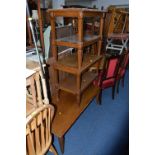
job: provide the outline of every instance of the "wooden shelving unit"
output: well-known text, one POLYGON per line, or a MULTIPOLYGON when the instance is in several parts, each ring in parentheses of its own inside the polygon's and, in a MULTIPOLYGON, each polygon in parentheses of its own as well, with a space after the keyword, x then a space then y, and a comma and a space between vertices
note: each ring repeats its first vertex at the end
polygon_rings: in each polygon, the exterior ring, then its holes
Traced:
POLYGON ((101 61, 102 57, 100 53, 101 53, 102 36, 103 26, 103 12, 101 11, 89 9, 70 8, 68 9, 48 10, 51 20, 51 30, 52 38, 51 36, 52 55, 54 59, 53 70, 53 75, 55 80, 53 84, 54 84, 55 91, 53 92, 56 92, 57 100, 59 100, 59 94, 60 90, 76 95, 77 103, 80 104, 81 100, 82 93, 90 86, 95 78, 96 78, 97 74, 96 72, 92 72, 91 73, 90 68, 95 65, 98 69, 100 61, 101 61), (68 34, 68 36, 61 38, 56 38, 56 28, 55 26, 56 18, 61 16, 62 17, 69 17, 75 19, 76 17, 77 21, 77 30, 78 31, 73 34, 68 34), (100 27, 99 30, 99 34, 92 33, 88 33, 84 28, 84 24, 86 24, 86 20, 84 19, 89 18, 87 17, 94 19, 97 17, 99 19, 99 23, 100 27), (57 50, 59 46, 71 47, 75 49, 75 51, 65 56, 60 58, 57 50), (63 78, 63 79, 59 77, 59 71, 67 73, 67 76, 63 78))

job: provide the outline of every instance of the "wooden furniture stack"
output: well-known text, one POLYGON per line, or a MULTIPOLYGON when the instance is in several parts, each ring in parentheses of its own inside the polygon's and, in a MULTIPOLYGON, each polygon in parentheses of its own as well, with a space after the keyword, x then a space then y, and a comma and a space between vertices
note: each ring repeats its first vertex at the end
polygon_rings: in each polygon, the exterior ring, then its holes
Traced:
POLYGON ((54 82, 53 81, 54 88, 53 92, 57 97, 57 101, 59 101, 59 94, 60 90, 63 91, 76 95, 76 100, 79 105, 81 101, 81 97, 84 91, 91 85, 93 81, 97 76, 97 72, 92 72, 91 73, 90 68, 94 66, 98 68, 102 57, 101 54, 102 35, 103 27, 103 12, 101 11, 89 9, 70 8, 68 9, 48 10, 51 20, 51 32, 52 38, 51 42, 52 50, 52 55, 54 59, 53 70, 54 70, 53 74, 54 82), (77 33, 73 33, 68 35, 67 37, 61 38, 56 38, 56 28, 55 24, 57 16, 58 17, 69 17, 74 19, 76 18, 78 22, 77 33), (85 32, 84 29, 85 19, 87 18, 99 18, 99 24, 100 26, 99 33, 97 34, 93 32, 85 32), (74 48, 74 52, 71 53, 62 58, 59 57, 57 49, 59 46, 63 46, 67 47, 74 48), (65 78, 62 78, 59 76, 59 72, 65 72, 66 74, 65 78))

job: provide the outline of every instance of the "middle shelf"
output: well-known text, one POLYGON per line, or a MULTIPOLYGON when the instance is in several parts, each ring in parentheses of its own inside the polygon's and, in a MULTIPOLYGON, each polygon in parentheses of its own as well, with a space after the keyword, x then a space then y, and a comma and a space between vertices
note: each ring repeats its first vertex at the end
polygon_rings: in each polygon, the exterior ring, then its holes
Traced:
MULTIPOLYGON (((63 71, 74 74, 77 74, 79 70, 78 71, 78 66, 77 53, 73 53, 69 54, 63 57, 59 58, 58 59, 57 63, 55 64, 55 68, 60 70, 63 71)), ((83 72, 89 67, 90 67, 100 60, 102 57, 101 55, 97 56, 99 55, 96 55, 88 53, 84 53, 83 55, 83 59, 81 68, 80 72, 82 73, 83 72)))

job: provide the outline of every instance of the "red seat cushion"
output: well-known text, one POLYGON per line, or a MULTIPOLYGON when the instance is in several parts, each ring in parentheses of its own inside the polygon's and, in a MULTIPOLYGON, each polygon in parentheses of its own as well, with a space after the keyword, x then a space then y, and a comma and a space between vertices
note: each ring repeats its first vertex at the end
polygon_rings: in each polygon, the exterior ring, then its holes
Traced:
POLYGON ((114 85, 115 79, 114 78, 110 78, 112 79, 103 80, 101 86, 98 85, 100 84, 98 79, 94 80, 93 83, 94 85, 101 88, 102 89, 106 88, 111 87, 114 85))

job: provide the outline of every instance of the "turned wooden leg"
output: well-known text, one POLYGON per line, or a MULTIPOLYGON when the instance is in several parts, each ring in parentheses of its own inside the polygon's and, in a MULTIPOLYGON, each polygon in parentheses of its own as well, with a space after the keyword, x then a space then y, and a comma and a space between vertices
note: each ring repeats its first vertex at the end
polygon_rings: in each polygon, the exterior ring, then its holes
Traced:
POLYGON ((58 154, 53 145, 51 145, 49 151, 53 153, 54 155, 58 155, 58 154))
POLYGON ((112 98, 114 101, 115 91, 115 84, 112 88, 112 98))
POLYGON ((62 154, 64 153, 64 136, 60 137, 58 137, 59 144, 62 154))
POLYGON ((100 105, 101 105, 102 92, 102 88, 101 91, 100 89, 96 96, 96 103, 100 105))

